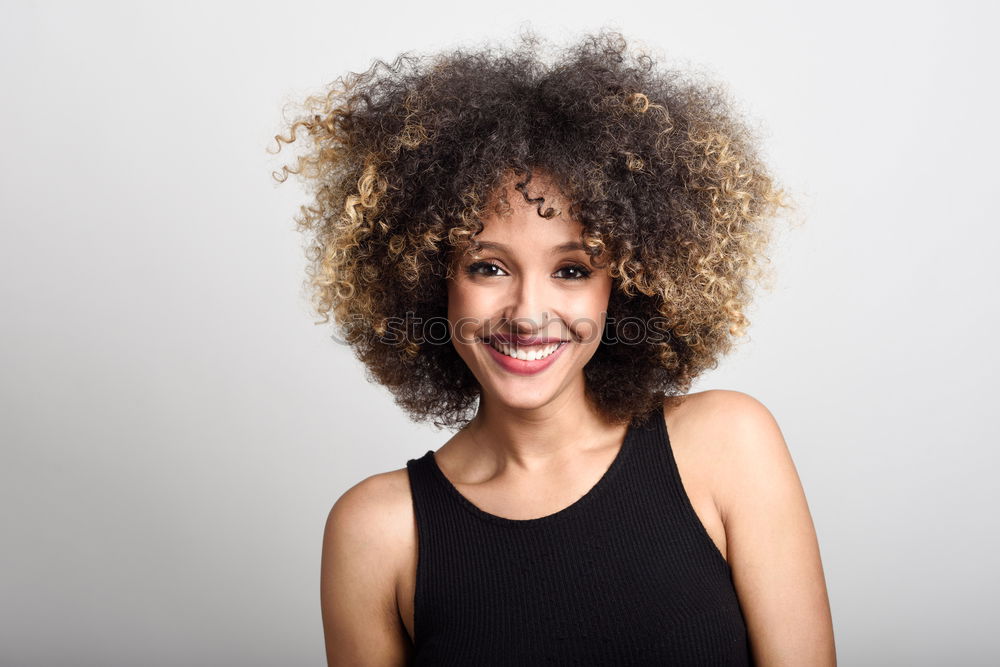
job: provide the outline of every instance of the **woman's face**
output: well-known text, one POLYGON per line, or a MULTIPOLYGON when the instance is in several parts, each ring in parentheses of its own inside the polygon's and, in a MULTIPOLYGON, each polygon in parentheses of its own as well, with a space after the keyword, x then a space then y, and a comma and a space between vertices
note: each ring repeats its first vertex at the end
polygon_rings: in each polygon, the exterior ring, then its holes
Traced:
POLYGON ((476 237, 483 247, 479 255, 468 253, 455 259, 453 276, 448 281, 448 318, 452 328, 452 342, 482 387, 484 400, 497 400, 511 408, 529 409, 546 404, 565 391, 583 391, 583 368, 599 347, 613 281, 605 268, 595 268, 581 245, 582 224, 565 217, 563 202, 551 192, 539 188, 546 183, 535 177, 528 188, 532 197, 544 196, 543 210, 551 206, 561 213, 547 220, 537 214, 537 205, 526 202, 520 192, 511 189, 506 196, 514 211, 504 215, 492 214, 484 220, 484 230, 476 237))

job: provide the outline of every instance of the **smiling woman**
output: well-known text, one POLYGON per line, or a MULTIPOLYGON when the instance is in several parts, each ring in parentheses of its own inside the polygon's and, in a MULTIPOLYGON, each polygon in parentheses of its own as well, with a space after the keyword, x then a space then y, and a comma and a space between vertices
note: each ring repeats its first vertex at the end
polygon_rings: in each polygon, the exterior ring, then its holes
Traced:
POLYGON ((349 488, 331 509, 325 528, 320 590, 329 665, 748 664, 834 665, 832 625, 816 537, 802 488, 780 431, 766 407, 741 391, 688 392, 692 381, 727 352, 749 324, 744 312, 761 267, 772 218, 785 202, 719 87, 658 67, 647 54, 633 54, 619 34, 601 31, 545 62, 530 34, 515 51, 458 51, 425 58, 406 56, 338 80, 325 95, 309 98, 280 146, 303 138, 311 148, 283 173, 297 174, 314 187, 315 203, 302 209, 300 228, 312 236, 310 278, 319 315, 334 321, 373 379, 387 387, 411 418, 457 429, 446 443, 398 469, 373 475, 349 488), (446 320, 450 334, 443 343, 424 337, 420 322, 446 320))

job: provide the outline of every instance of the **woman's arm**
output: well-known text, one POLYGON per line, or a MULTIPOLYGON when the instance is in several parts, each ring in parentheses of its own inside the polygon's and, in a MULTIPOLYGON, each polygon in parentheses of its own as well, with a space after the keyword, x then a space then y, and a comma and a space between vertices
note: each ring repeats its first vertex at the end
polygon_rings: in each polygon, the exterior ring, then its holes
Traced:
POLYGON ((346 491, 336 502, 329 513, 324 533, 321 568, 321 606, 327 658, 329 667, 402 666, 407 664, 410 643, 399 617, 395 594, 395 585, 399 562, 393 537, 398 530, 397 490, 389 478, 384 474, 370 477, 346 491))
POLYGON ((765 406, 751 396, 736 391, 713 391, 708 412, 720 441, 720 478, 716 486, 719 508, 725 528, 728 559, 750 637, 752 653, 758 667, 829 667, 837 665, 831 614, 817 538, 802 485, 778 424, 765 406))

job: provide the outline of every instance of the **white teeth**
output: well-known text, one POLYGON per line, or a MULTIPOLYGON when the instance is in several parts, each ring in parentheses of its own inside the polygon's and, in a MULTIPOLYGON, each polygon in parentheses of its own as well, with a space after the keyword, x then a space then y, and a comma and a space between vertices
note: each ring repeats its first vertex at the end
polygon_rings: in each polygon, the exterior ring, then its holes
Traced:
POLYGON ((508 356, 526 361, 532 361, 542 359, 553 353, 562 343, 555 343, 542 347, 535 347, 519 348, 507 345, 497 341, 491 341, 489 344, 495 349, 508 356))

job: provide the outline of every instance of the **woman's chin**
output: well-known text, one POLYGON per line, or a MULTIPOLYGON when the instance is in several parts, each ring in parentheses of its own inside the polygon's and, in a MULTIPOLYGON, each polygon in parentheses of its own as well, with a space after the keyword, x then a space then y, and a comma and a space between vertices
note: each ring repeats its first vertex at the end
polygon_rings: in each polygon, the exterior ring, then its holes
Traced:
POLYGON ((488 393, 492 402, 512 410, 523 411, 536 409, 542 407, 550 402, 553 394, 550 392, 533 392, 529 394, 522 393, 515 393, 505 390, 495 390, 488 393))
POLYGON ((543 377, 530 377, 505 374, 501 377, 491 376, 486 383, 480 383, 483 394, 499 404, 513 409, 526 410, 541 407, 551 402, 562 386, 561 378, 557 378, 553 376, 543 377))

